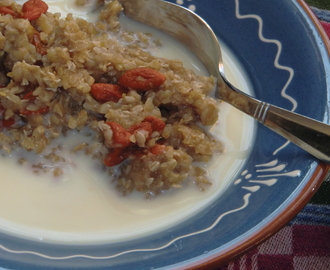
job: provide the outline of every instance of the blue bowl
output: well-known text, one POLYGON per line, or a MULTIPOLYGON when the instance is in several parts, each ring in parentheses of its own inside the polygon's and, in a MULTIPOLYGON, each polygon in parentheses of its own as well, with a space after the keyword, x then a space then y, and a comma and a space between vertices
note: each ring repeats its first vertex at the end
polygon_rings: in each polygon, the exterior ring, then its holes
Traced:
MULTIPOLYGON (((287 140, 258 124, 255 143, 249 158, 240 174, 240 181, 234 181, 220 197, 209 205, 207 209, 185 221, 162 232, 134 240, 114 244, 86 245, 58 245, 26 240, 0 233, 0 267, 12 269, 114 269, 118 270, 131 269, 169 269, 219 266, 244 252, 277 231, 294 217, 310 199, 328 172, 329 167, 292 144, 287 144, 287 140), (249 179, 263 180, 259 182, 253 182, 249 179), (271 186, 269 180, 273 181, 271 186)), ((299 113, 329 124, 330 60, 330 45, 317 20, 303 1, 243 0, 193 0, 189 1, 171 1, 193 9, 208 22, 222 42, 231 50, 243 67, 252 85, 256 98, 299 113)))

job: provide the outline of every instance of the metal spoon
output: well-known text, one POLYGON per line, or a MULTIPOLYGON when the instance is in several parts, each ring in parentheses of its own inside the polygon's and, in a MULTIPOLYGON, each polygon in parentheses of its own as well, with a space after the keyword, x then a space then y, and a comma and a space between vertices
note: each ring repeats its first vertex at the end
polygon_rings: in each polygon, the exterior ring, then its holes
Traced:
POLYGON ((190 10, 169 2, 158 0, 118 0, 124 6, 124 14, 132 19, 154 27, 166 33, 180 41, 199 57, 211 74, 218 78, 216 97, 230 104, 245 113, 251 116, 267 127, 276 132, 322 161, 330 163, 330 126, 326 124, 284 109, 269 104, 258 100, 244 93, 232 85, 226 78, 224 72, 220 48, 217 38, 212 30, 204 20, 190 10))

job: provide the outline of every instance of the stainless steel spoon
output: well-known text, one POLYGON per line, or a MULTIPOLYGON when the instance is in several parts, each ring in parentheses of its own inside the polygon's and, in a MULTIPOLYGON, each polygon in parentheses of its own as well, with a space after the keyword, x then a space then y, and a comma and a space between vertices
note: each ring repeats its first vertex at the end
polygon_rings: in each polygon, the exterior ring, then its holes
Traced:
POLYGON ((182 7, 171 3, 159 0, 118 0, 124 6, 124 14, 132 19, 154 27, 164 32, 180 41, 199 57, 211 74, 218 78, 216 97, 230 104, 245 113, 251 116, 263 124, 292 142, 322 161, 330 163, 330 126, 326 124, 284 109, 269 104, 258 100, 246 94, 235 87, 226 79, 224 71, 219 42, 213 31, 204 20, 188 9, 182 7))

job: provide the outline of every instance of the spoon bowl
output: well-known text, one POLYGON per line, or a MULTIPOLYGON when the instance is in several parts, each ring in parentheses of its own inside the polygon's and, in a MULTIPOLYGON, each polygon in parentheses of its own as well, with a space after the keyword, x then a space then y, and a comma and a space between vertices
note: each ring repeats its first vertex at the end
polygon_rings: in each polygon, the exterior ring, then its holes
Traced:
POLYGON ((297 145, 323 162, 330 163, 330 125, 321 122, 258 100, 241 91, 231 84, 226 78, 221 53, 220 45, 216 36, 206 21, 190 10, 175 4, 169 2, 158 0, 118 0, 124 6, 124 14, 132 19, 153 27, 171 36, 179 41, 189 48, 204 64, 210 74, 218 78, 215 97, 230 104, 238 109, 254 118, 261 123, 297 145))

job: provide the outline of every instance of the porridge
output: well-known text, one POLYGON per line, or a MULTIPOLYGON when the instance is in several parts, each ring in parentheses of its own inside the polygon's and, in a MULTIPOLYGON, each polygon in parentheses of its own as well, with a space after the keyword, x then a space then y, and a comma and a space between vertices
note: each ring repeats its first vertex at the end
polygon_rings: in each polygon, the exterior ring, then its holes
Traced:
MULTIPOLYGON (((109 150, 104 144, 104 139, 97 124, 105 119, 96 119, 95 126, 87 126, 83 128, 67 128, 50 142, 42 152, 38 153, 34 150, 26 150, 17 143, 11 144, 2 142, 3 151, 0 157, 0 186, 0 232, 34 240, 54 243, 69 244, 111 243, 133 239, 154 233, 171 227, 206 210, 213 201, 217 200, 238 175, 246 161, 252 146, 255 123, 253 119, 225 103, 220 104, 219 119, 215 125, 202 128, 224 144, 224 151, 220 154, 215 154, 209 162, 193 162, 199 165, 205 178, 212 180, 212 185, 206 184, 203 192, 191 181, 183 181, 184 189, 172 188, 156 199, 146 200, 140 192, 135 190, 125 197, 115 187, 118 182, 111 182, 120 174, 121 168, 125 163, 112 167, 103 166, 104 158, 109 150)), ((132 21, 120 14, 119 21, 122 28, 109 32, 121 42, 131 47, 146 49, 159 58, 179 59, 187 69, 193 70, 195 74, 207 76, 207 72, 198 59, 179 43, 165 35, 146 26, 132 21), (152 38, 139 32, 152 33, 152 38), (136 33, 131 40, 131 32, 136 33)), ((91 12, 91 6, 77 7, 74 0, 45 1, 49 7, 48 12, 59 12, 63 20, 69 12, 76 17, 98 24, 100 9, 91 12)), ((221 43, 227 78, 239 88, 251 94, 251 86, 243 68, 230 49, 221 43)), ((2 127, 2 133, 8 135, 7 130, 2 127)), ((25 1, 15 1, 23 5, 25 1)))
MULTIPOLYGON (((155 195, 172 188, 180 188, 190 182, 194 183, 201 189, 211 184, 203 167, 195 166, 196 162, 208 162, 215 153, 221 153, 224 149, 222 143, 211 135, 208 129, 216 123, 219 114, 217 102, 209 96, 214 87, 216 78, 196 75, 193 71, 186 69, 180 61, 153 56, 145 50, 150 46, 162 46, 148 34, 127 32, 121 29, 118 16, 122 9, 121 5, 116 1, 112 1, 101 10, 98 20, 95 24, 68 14, 65 19, 60 18, 60 14, 48 12, 48 5, 40 0, 30 0, 22 5, 10 0, 1 0, 0 5, 0 31, 1 65, 0 81, 1 125, 0 141, 2 150, 8 154, 19 147, 40 155, 55 138, 74 130, 83 131, 88 129, 94 140, 77 144, 71 150, 77 154, 87 154, 105 165, 119 192, 126 194, 136 191, 143 192, 146 196, 155 195)), ((47 156, 55 162, 61 160, 57 148, 47 156)), ((44 169, 43 164, 32 164, 32 168, 37 172, 44 169)), ((60 169, 52 171, 56 177, 64 172, 60 169)), ((27 162, 23 158, 20 163, 27 162)))

